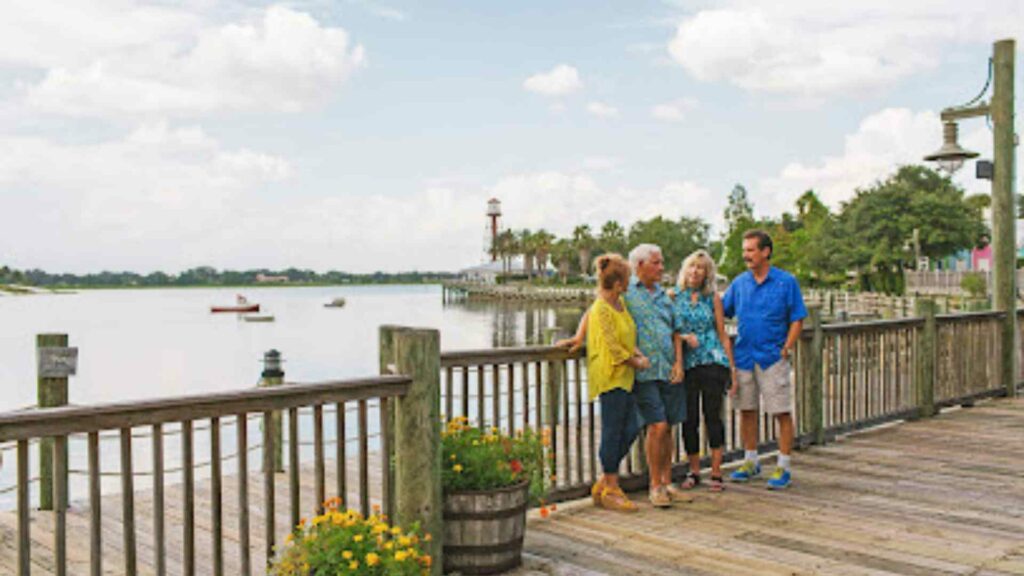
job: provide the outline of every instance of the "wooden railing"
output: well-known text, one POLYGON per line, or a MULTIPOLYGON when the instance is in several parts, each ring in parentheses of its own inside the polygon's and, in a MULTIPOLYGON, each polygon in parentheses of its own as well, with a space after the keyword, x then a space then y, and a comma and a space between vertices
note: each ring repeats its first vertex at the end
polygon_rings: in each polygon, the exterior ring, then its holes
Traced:
MULTIPOLYGON (((936 316, 934 304, 918 318, 822 325, 819 308, 813 308, 794 357, 795 414, 800 445, 827 441, 840 434, 894 420, 931 415, 937 408, 971 402, 980 397, 998 395, 1006 392, 998 380, 999 328, 1002 314, 991 312, 936 316)), ((442 353, 442 414, 447 418, 459 416, 511 433, 529 427, 546 429, 554 462, 551 501, 583 496, 598 475, 599 407, 587 397, 585 357, 558 348, 541 346, 448 352, 442 353)), ((738 417, 729 398, 725 409, 726 441, 724 448, 726 461, 742 456, 738 417)), ((646 481, 640 441, 623 466, 623 483, 636 488, 646 481)), ((759 443, 762 452, 777 447, 774 420, 760 414, 759 443)), ((676 426, 674 459, 678 472, 684 473, 681 432, 676 426)), ((703 454, 709 453, 702 437, 703 454)))
MULTIPOLYGON (((276 525, 274 420, 280 410, 287 414, 289 463, 288 470, 290 526, 298 524, 301 515, 318 511, 327 497, 325 466, 324 407, 334 408, 337 452, 334 495, 346 495, 346 403, 358 404, 357 434, 360 440, 359 489, 363 511, 369 512, 368 401, 375 398, 380 404, 379 429, 389 428, 389 399, 406 395, 412 381, 408 376, 383 376, 371 379, 304 384, 138 402, 81 407, 54 408, 0 415, 0 442, 17 442, 18 574, 29 575, 32 566, 29 443, 36 439, 53 438, 55 455, 64 454, 71 436, 86 435, 87 448, 89 529, 90 533, 89 574, 104 574, 100 436, 105 431, 119 432, 123 573, 133 575, 138 572, 139 545, 136 528, 133 429, 150 431, 152 466, 152 549, 154 573, 164 574, 167 562, 167 534, 165 530, 165 475, 164 440, 168 427, 179 431, 182 479, 180 508, 182 574, 196 573, 196 532, 195 423, 207 420, 211 468, 209 482, 210 497, 209 524, 212 535, 212 573, 225 574, 223 544, 225 528, 222 495, 225 487, 221 459, 223 435, 234 435, 237 446, 237 509, 238 573, 251 574, 249 474, 249 414, 258 414, 262 423, 262 466, 264 534, 265 559, 271 559, 280 528, 276 525), (299 438, 300 408, 311 408, 314 447, 314 498, 304 509, 300 493, 299 438)), ((53 566, 56 574, 67 573, 67 460, 54 456, 53 566)), ((384 486, 390 481, 389 465, 381 461, 384 486)), ((386 487, 381 494, 386 508, 392 507, 386 487)))

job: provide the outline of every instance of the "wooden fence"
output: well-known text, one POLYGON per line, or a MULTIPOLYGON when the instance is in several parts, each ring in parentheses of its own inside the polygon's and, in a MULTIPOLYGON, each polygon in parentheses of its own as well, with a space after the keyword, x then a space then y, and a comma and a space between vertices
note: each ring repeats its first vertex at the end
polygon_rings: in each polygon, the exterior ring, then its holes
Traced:
MULTIPOLYGON (((303 512, 314 512, 327 499, 325 414, 333 409, 337 495, 346 495, 346 403, 357 403, 359 503, 365 513, 369 507, 371 435, 369 400, 378 402, 380 486, 376 487, 384 507, 403 525, 416 519, 428 533, 440 534, 440 422, 461 415, 484 426, 494 426, 511 435, 527 428, 546 429, 553 464, 549 502, 584 496, 598 474, 599 408, 587 398, 585 358, 548 346, 439 352, 437 331, 381 327, 380 377, 353 381, 286 385, 245 391, 89 407, 69 407, 0 414, 0 443, 15 441, 17 456, 18 574, 29 575, 32 563, 31 550, 29 444, 44 438, 53 440, 53 564, 62 575, 66 569, 67 462, 61 457, 72 435, 85 436, 88 454, 91 575, 103 574, 100 484, 100 435, 113 432, 119 437, 124 573, 136 574, 133 430, 149 431, 152 443, 153 547, 158 574, 163 574, 166 534, 164 520, 165 435, 179 438, 182 476, 181 528, 183 574, 195 574, 194 433, 198 421, 209 427, 210 475, 213 574, 223 574, 222 432, 232 429, 236 444, 240 573, 251 573, 248 485, 249 415, 256 414, 262 423, 262 467, 265 559, 270 559, 278 537, 273 520, 275 505, 275 413, 287 415, 289 505, 292 527, 303 512), (300 488, 300 408, 310 413, 314 450, 314 493, 303 499, 300 488)), ((795 412, 799 444, 823 443, 846 432, 899 419, 931 416, 939 408, 1006 393, 998 372, 1002 312, 938 315, 933 302, 919 301, 916 318, 823 325, 820 308, 813 308, 794 356, 795 412)), ((624 464, 623 486, 634 489, 646 483, 640 441, 624 464)), ((726 404, 726 460, 742 456, 738 415, 726 404)), ((759 449, 765 451, 775 448, 774 420, 760 415, 759 449)), ((675 473, 685 473, 680 431, 676 428, 675 473)), ((443 563, 435 547, 435 571, 443 563)))

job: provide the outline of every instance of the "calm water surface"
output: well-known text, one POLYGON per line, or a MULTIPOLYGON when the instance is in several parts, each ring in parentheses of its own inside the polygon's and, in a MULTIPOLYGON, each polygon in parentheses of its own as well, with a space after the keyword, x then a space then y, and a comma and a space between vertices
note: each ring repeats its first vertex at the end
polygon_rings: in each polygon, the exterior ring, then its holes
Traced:
MULTIPOLYGON (((68 333, 71 345, 79 348, 78 374, 69 380, 70 403, 83 405, 249 388, 258 382, 264 351, 274 348, 282 351, 287 381, 306 382, 376 375, 378 367, 378 327, 384 323, 440 329, 442 350, 488 348, 539 343, 546 327, 558 326, 566 332, 574 329, 583 311, 580 306, 551 307, 516 303, 443 303, 439 285, 245 289, 245 295, 277 320, 271 323, 250 323, 233 314, 210 314, 209 306, 234 304, 236 289, 97 290, 64 295, 0 296, 0 412, 31 406, 36 402, 35 335, 46 332, 68 333), (344 309, 325 308, 323 304, 340 295, 348 300, 344 309)), ((108 431, 101 436, 102 492, 119 492, 117 431, 108 431)), ((87 494, 85 437, 75 436, 70 439, 71 498, 78 501, 87 494)), ((14 507, 14 445, 0 445, 0 511, 14 507)), ((147 429, 136 429, 133 450, 138 486, 148 487, 151 464, 150 441, 147 429)), ((209 423, 198 422, 195 433, 196 479, 209 476, 209 423)), ((178 462, 180 446, 177 423, 165 426, 165 461, 178 462)), ((226 462, 233 458, 234 425, 225 421, 222 455, 226 462)), ((310 439, 312 425, 310 415, 300 412, 300 437, 310 439)), ((249 438, 259 441, 259 421, 249 420, 249 438)), ((38 450, 32 447, 30 463, 31 475, 38 474, 38 450)), ((349 418, 348 442, 355 442, 355 417, 349 418)), ((258 468, 261 457, 258 450, 250 454, 250 468, 258 468)), ((326 418, 325 435, 334 439, 333 418, 326 418)), ((304 444, 300 457, 305 461, 312 457, 312 448, 304 444)), ((180 482, 180 473, 168 470, 167 483, 180 482)), ((33 502, 38 496, 36 483, 32 485, 33 502)), ((370 433, 376 433, 376 422, 370 422, 370 433)))
POLYGON ((210 314, 210 305, 233 305, 237 289, 95 290, 72 294, 0 297, 0 412, 35 404, 36 396, 35 334, 46 332, 68 333, 71 345, 79 348, 79 373, 70 379, 70 402, 84 404, 237 389, 254 386, 258 380, 263 352, 273 348, 282 351, 287 380, 301 382, 375 375, 378 367, 378 327, 386 323, 440 329, 442 350, 450 350, 519 345, 539 342, 544 327, 559 325, 572 331, 583 309, 573 306, 558 308, 525 304, 469 303, 443 304, 439 285, 244 289, 245 295, 277 320, 271 323, 250 323, 233 314, 210 314), (338 295, 346 298, 347 306, 338 310, 322 306, 338 295))

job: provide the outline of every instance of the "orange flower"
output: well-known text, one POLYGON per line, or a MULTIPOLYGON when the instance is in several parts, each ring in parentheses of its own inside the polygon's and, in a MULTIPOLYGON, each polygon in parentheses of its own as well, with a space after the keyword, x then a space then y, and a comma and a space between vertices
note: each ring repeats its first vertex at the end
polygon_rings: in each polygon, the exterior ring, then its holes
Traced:
POLYGON ((545 506, 540 507, 540 514, 541 518, 545 519, 549 517, 550 513, 549 509, 545 506))

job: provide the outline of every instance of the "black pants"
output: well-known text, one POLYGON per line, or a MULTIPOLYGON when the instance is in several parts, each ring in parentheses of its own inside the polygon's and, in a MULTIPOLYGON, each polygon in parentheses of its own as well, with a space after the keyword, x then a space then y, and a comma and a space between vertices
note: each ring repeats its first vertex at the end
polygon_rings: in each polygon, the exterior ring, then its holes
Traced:
POLYGON ((720 365, 701 365, 687 370, 685 376, 687 418, 683 424, 683 431, 685 450, 688 455, 700 454, 699 437, 700 414, 702 410, 711 449, 721 448, 724 443, 724 425, 722 419, 722 405, 729 377, 729 369, 720 365))

